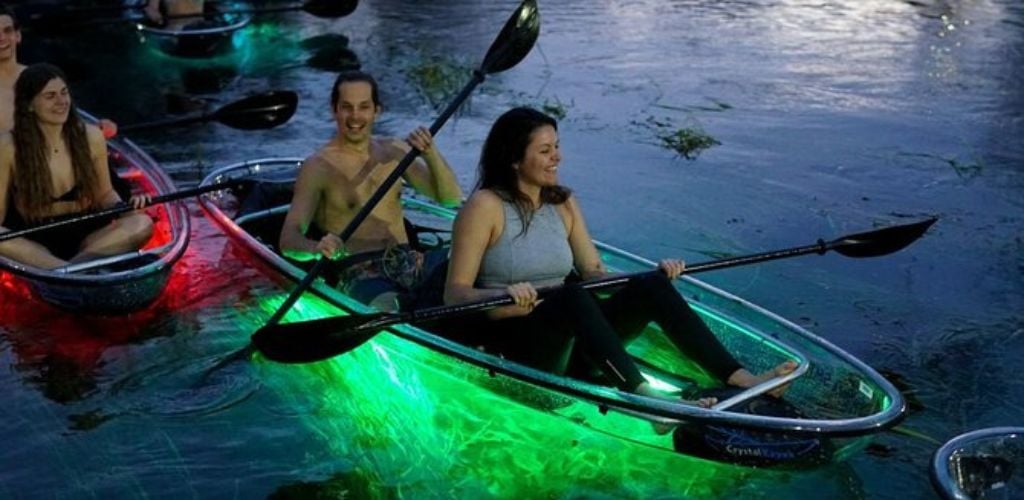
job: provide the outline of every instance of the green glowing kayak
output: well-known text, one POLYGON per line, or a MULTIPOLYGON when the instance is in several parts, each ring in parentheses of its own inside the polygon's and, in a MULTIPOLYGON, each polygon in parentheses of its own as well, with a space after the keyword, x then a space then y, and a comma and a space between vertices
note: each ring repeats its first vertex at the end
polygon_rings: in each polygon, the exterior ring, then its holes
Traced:
MULTIPOLYGON (((387 331, 404 342, 397 344, 376 339, 357 349, 394 349, 387 354, 390 362, 433 370, 474 383, 508 399, 567 418, 596 432, 654 448, 753 466, 803 466, 838 460, 866 446, 871 435, 895 425, 905 412, 904 400, 896 389, 870 367, 825 340, 784 319, 749 302, 686 276, 675 284, 728 349, 752 372, 765 371, 788 359, 797 361, 800 367, 790 375, 733 395, 712 409, 626 393, 598 383, 542 372, 452 341, 411 325, 398 325, 387 331), (654 434, 650 422, 680 424, 672 436, 654 434), (791 384, 782 402, 761 394, 785 382, 791 384), (423 348, 434 355, 420 355, 423 348)), ((297 283, 306 273, 279 255, 274 248, 301 158, 275 158, 248 161, 220 168, 203 179, 202 186, 244 178, 285 193, 275 202, 252 206, 248 188, 206 194, 199 199, 204 211, 241 248, 283 280, 297 283)), ((650 326, 628 349, 652 383, 691 398, 720 383, 678 352, 655 326, 650 326)), ((404 197, 406 215, 413 225, 438 229, 427 236, 433 244, 443 244, 455 212, 412 197, 404 197)), ((613 272, 636 272, 652 269, 654 261, 596 242, 607 268, 613 272)), ((309 288, 313 295, 340 310, 320 314, 365 314, 373 311, 318 280, 309 288)), ((285 322, 310 314, 305 298, 285 322)))
POLYGON ((155 44, 157 48, 168 55, 186 58, 207 58, 225 54, 234 48, 234 35, 251 23, 251 16, 246 14, 212 13, 206 18, 201 18, 178 29, 166 29, 142 22, 135 25, 141 41, 155 44))

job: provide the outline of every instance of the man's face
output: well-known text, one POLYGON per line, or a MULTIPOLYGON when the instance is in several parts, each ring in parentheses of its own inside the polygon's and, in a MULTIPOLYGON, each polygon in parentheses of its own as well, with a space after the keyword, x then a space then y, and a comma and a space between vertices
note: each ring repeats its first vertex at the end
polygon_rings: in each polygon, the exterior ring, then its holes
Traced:
POLYGON ((4 15, 0 15, 0 61, 16 60, 16 49, 21 40, 21 34, 19 29, 15 28, 14 21, 10 16, 4 15))
POLYGON ((349 142, 361 142, 369 139, 372 133, 372 126, 380 110, 373 102, 371 85, 366 82, 358 81, 354 82, 345 82, 339 85, 339 98, 334 112, 339 134, 349 142))

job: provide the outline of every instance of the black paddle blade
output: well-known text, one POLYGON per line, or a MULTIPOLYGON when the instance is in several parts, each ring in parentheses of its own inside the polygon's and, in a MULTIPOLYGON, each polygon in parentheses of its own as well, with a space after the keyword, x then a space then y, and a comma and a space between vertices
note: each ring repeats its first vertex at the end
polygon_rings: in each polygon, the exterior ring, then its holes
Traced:
POLYGON ((540 18, 536 0, 524 0, 508 20, 488 51, 479 70, 486 74, 501 72, 515 66, 529 53, 539 36, 540 24, 540 18))
POLYGON ((329 18, 334 18, 347 16, 354 12, 358 4, 358 0, 308 0, 302 5, 302 10, 316 17, 329 18))
POLYGON ((263 326, 250 337, 253 344, 264 356, 273 361, 284 363, 306 363, 320 361, 345 353, 358 347, 379 333, 379 329, 362 329, 358 327, 392 315, 385 313, 378 314, 342 316, 314 320, 263 326))
POLYGON ((220 108, 213 114, 212 118, 230 127, 243 130, 256 130, 273 128, 286 122, 292 117, 296 110, 299 96, 293 91, 273 91, 248 97, 220 108))
POLYGON ((938 218, 932 218, 926 220, 910 224, 895 226, 882 229, 849 235, 837 239, 828 244, 828 248, 848 257, 860 258, 886 255, 901 250, 918 239, 936 222, 938 218))

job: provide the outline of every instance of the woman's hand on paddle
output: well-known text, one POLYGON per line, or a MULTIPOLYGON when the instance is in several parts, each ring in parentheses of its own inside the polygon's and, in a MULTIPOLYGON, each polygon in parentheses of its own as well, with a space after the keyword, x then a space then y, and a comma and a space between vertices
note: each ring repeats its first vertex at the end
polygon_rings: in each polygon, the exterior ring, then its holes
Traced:
POLYGON ((667 275, 668 279, 676 279, 682 274, 685 269, 685 263, 683 260, 675 259, 665 259, 661 261, 660 260, 658 268, 667 275))
POLYGON ((111 120, 103 118, 98 120, 98 125, 105 139, 111 139, 117 136, 118 130, 117 124, 111 120))
POLYGON ((510 285, 506 288, 506 292, 514 301, 515 306, 521 311, 521 315, 529 314, 539 302, 538 299, 538 293, 531 283, 527 282, 522 282, 510 285))
POLYGON ((151 204, 152 200, 151 196, 147 194, 140 194, 131 196, 129 203, 135 210, 139 210, 151 204))
POLYGON ((345 253, 344 245, 340 237, 334 234, 327 234, 320 239, 316 246, 316 250, 323 256, 329 259, 336 259, 342 257, 345 253))

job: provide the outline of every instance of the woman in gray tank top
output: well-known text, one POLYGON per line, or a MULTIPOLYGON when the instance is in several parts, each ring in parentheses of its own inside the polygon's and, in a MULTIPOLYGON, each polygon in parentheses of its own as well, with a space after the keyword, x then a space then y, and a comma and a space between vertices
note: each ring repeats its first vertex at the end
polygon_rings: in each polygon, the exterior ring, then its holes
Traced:
MULTIPOLYGON (((651 321, 656 322, 683 353, 731 386, 748 387, 795 369, 791 361, 766 374, 754 375, 740 365, 709 330, 669 282, 681 274, 684 263, 666 259, 659 266, 663 273, 633 281, 603 300, 575 285, 564 283, 574 269, 584 280, 604 276, 604 267, 587 229, 580 209, 570 190, 556 183, 561 158, 555 120, 531 108, 514 108, 498 118, 485 141, 480 161, 478 186, 455 220, 450 264, 445 289, 445 303, 454 304, 510 294, 516 304, 490 310, 468 321, 462 319, 443 326, 441 330, 458 341, 486 349, 530 366, 560 374, 566 371, 571 361, 585 364, 587 369, 598 369, 608 383, 626 391, 666 398, 648 385, 623 347, 651 321), (538 302, 536 288, 562 284, 558 291, 538 302)), ((710 397, 695 403, 706 407, 714 403, 710 397)))

